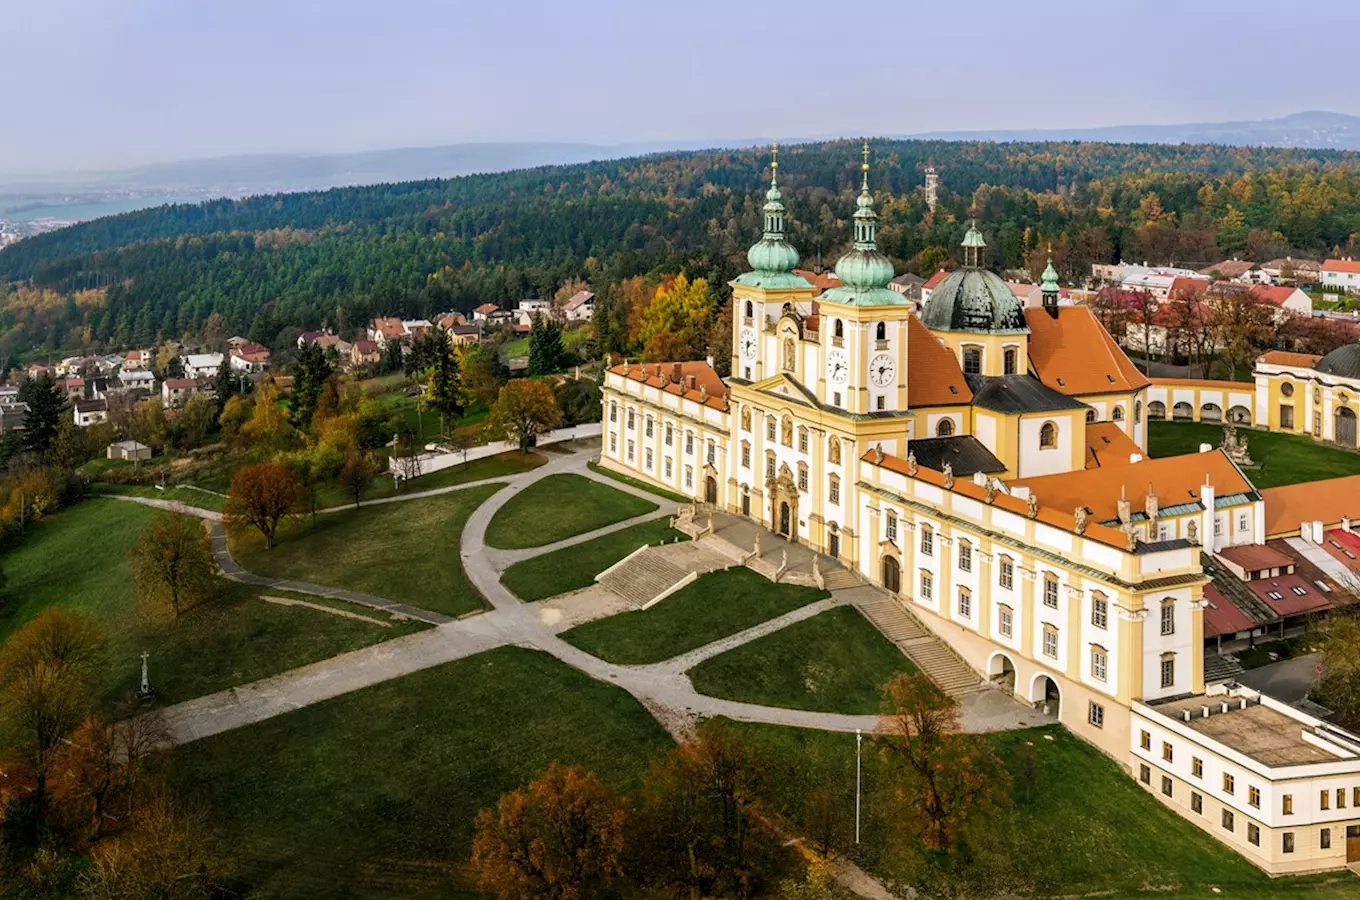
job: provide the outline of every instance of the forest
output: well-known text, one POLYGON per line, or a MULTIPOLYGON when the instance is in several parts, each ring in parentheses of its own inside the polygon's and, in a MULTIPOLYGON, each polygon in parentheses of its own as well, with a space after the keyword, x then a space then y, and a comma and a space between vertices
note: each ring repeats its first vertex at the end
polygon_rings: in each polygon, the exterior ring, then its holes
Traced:
MULTIPOLYGON (((87 222, 19 242, 0 252, 0 366, 65 349, 139 346, 195 333, 213 312, 224 316, 233 331, 270 345, 286 330, 326 325, 346 331, 379 314, 424 315, 553 294, 562 283, 582 278, 607 299, 637 278, 684 274, 720 285, 745 269, 745 250, 759 235, 768 150, 750 149, 677 153, 464 177, 159 207, 87 222)), ((952 264, 968 220, 976 218, 988 241, 991 267, 1030 270, 1050 251, 1064 280, 1078 282, 1094 262, 1137 261, 1204 266, 1229 256, 1260 259, 1352 253, 1360 226, 1360 153, 1191 145, 873 141, 870 180, 881 218, 880 245, 901 270, 927 274, 952 264), (931 214, 921 192, 927 163, 940 168, 940 203, 931 214)), ((806 263, 833 262, 846 245, 860 174, 859 142, 838 141, 781 148, 780 176, 792 239, 806 263)))

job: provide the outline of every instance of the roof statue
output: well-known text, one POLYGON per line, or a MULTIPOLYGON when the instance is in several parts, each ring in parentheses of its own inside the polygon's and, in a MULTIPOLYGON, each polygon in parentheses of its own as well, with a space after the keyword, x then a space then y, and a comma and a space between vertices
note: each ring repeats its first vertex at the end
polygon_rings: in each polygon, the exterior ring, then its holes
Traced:
POLYGON ((842 284, 823 292, 820 298, 824 301, 863 306, 902 305, 907 302, 903 295, 886 288, 895 275, 894 266, 876 245, 877 216, 868 183, 869 161, 869 148, 866 140, 863 146, 862 186, 853 218, 854 239, 852 249, 841 257, 836 264, 835 271, 842 284))
POLYGON ((800 259, 798 252, 786 238, 784 232, 784 208, 777 181, 778 161, 776 144, 772 149, 771 178, 764 206, 764 230, 761 240, 749 249, 746 259, 753 270, 736 278, 734 284, 771 289, 810 289, 812 285, 793 271, 800 259))
POLYGON ((980 231, 971 222, 961 246, 964 251, 964 265, 949 275, 933 290, 922 311, 922 321, 928 328, 938 331, 961 331, 991 333, 1022 333, 1028 331, 1021 303, 1002 279, 982 266, 986 244, 980 231))

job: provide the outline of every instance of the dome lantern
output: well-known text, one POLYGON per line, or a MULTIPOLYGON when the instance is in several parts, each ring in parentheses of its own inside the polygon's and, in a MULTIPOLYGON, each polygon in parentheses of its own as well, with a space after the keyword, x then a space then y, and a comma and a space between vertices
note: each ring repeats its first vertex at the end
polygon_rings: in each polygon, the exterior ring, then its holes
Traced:
POLYGON ((862 184, 853 219, 853 247, 836 262, 835 272, 842 284, 823 293, 823 298, 830 301, 858 305, 901 305, 904 301, 903 296, 886 287, 895 275, 893 264, 877 247, 876 238, 877 215, 874 209, 874 202, 868 186, 869 154, 868 141, 863 145, 862 184))
POLYGON ((785 236, 785 210, 777 181, 778 160, 776 143, 772 152, 770 185, 765 196, 762 238, 748 250, 747 259, 752 271, 738 277, 734 284, 771 289, 800 289, 812 287, 805 279, 793 272, 800 260, 799 254, 785 236))

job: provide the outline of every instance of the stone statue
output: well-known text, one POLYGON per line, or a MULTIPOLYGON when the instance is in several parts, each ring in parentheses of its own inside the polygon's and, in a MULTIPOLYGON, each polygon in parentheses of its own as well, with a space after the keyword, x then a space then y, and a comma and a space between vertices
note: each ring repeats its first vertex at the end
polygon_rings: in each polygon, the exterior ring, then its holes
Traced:
POLYGON ((753 548, 752 552, 755 558, 759 558, 761 554, 761 533, 758 529, 755 535, 753 548))
POLYGON ((1246 439, 1238 436, 1236 428, 1231 422, 1224 425, 1224 436, 1222 444, 1222 448, 1228 457, 1239 467, 1256 467, 1250 456, 1246 439))
POLYGON ((1187 528, 1187 538, 1192 545, 1196 545, 1199 543, 1198 536, 1198 523, 1195 519, 1191 519, 1187 528))
POLYGON ((795 367, 796 354, 794 341, 791 339, 785 339, 783 346, 783 368, 788 371, 793 371, 795 367))
POLYGON ((786 446, 792 446, 793 438, 793 425, 791 419, 785 418, 782 423, 782 428, 781 437, 782 443, 786 446))
POLYGON ((953 489, 955 481, 952 464, 946 462, 943 467, 944 485, 946 489, 953 489))
POLYGON ((751 431, 752 416, 750 406, 744 406, 742 410, 741 422, 743 431, 751 431))
POLYGON ((1135 551, 1138 540, 1137 532, 1134 526, 1130 523, 1123 526, 1126 539, 1126 547, 1129 552, 1135 551))
POLYGON ((831 437, 829 444, 829 452, 828 454, 829 462, 833 464, 840 464, 841 460, 841 451, 840 440, 835 437, 831 437))
POLYGON ((881 464, 885 455, 882 449, 881 445, 876 445, 873 451, 873 455, 875 464, 881 464))
POLYGON ((706 386, 700 386, 700 392, 699 403, 706 403, 709 397, 708 391, 706 386))
POLYGON ((907 466, 907 474, 914 477, 917 473, 917 461, 914 452, 909 450, 906 460, 907 466))
POLYGON ((1039 511, 1037 496, 1031 493, 1028 498, 1028 514, 1030 518, 1037 518, 1039 511))
POLYGON ((1075 530, 1078 535, 1084 535, 1088 522, 1088 514, 1086 508, 1080 506, 1075 509, 1074 516, 1074 522, 1075 530))
POLYGON ((989 504, 993 503, 997 494, 996 480, 992 478, 988 478, 984 485, 984 493, 986 502, 989 504))

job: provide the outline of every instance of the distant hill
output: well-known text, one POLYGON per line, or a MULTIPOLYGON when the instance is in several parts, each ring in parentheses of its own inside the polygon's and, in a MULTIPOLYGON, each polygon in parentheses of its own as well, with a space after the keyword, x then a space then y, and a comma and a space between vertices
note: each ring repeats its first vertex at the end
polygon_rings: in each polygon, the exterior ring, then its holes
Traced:
POLYGON ((994 131, 945 131, 903 135, 904 139, 1018 141, 1090 141, 1120 143, 1177 144, 1211 144, 1308 149, 1360 150, 1360 117, 1324 111, 1308 111, 1273 119, 1252 121, 1166 125, 1125 125, 1089 128, 994 131))

